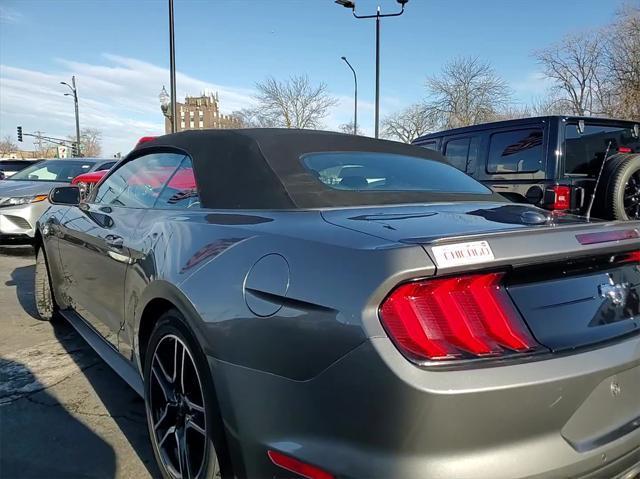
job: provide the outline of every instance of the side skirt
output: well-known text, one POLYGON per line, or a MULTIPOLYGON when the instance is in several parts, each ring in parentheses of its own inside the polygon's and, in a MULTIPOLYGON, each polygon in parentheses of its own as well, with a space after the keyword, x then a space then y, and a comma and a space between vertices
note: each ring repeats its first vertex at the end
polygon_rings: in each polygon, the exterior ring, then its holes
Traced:
POLYGON ((70 310, 61 310, 59 312, 110 367, 142 397, 144 397, 144 386, 142 377, 132 363, 128 361, 109 343, 90 326, 85 321, 82 317, 75 312, 70 310))

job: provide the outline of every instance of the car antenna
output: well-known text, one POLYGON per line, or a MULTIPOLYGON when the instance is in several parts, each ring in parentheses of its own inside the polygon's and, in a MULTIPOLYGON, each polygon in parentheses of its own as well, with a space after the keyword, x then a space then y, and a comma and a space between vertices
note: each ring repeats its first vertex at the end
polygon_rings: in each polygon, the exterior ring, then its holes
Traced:
POLYGON ((609 153, 611 147, 612 141, 610 140, 608 144, 605 152, 604 159, 601 165, 599 173, 597 177, 595 186, 591 196, 590 203, 586 213, 586 218, 588 223, 590 221, 591 213, 594 203, 598 187, 609 153))

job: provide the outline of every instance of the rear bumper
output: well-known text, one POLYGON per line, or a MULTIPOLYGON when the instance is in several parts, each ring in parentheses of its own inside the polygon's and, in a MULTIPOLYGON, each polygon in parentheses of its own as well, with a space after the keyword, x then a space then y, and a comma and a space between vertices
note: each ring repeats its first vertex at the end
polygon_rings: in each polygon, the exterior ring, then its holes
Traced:
POLYGON ((449 478, 494 477, 614 477, 629 471, 640 462, 640 426, 585 450, 578 450, 572 443, 607 436, 636 409, 640 416, 640 402, 636 394, 640 377, 640 338, 636 337, 619 343, 574 355, 526 363, 459 371, 430 371, 417 368, 404 359, 387 338, 375 338, 363 344, 311 380, 297 381, 209 359, 217 389, 231 447, 241 475, 259 477, 283 474, 267 460, 266 449, 275 449, 325 469, 339 477, 449 478), (613 380, 619 382, 620 393, 616 396, 602 394, 613 380), (598 412, 597 417, 591 417, 590 408, 598 412))

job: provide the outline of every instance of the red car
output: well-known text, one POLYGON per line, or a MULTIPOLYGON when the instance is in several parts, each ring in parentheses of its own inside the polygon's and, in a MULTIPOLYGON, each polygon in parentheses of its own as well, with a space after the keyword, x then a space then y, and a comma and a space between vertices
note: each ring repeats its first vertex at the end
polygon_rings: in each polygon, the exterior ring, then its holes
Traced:
MULTIPOLYGON (((85 197, 91 192, 95 185, 99 183, 109 170, 101 170, 79 175, 72 180, 71 185, 77 185, 80 189, 81 197, 85 197)), ((164 182, 167 175, 171 173, 160 168, 153 171, 148 171, 132 180, 130 182, 140 185, 145 185, 151 188, 160 187, 164 182)), ((184 191, 191 191, 196 189, 194 176, 192 171, 183 170, 175 173, 169 182, 167 186, 174 189, 184 191)))
POLYGON ((79 186, 81 197, 84 198, 92 189, 106 174, 110 170, 100 170, 79 175, 72 180, 70 184, 79 186))

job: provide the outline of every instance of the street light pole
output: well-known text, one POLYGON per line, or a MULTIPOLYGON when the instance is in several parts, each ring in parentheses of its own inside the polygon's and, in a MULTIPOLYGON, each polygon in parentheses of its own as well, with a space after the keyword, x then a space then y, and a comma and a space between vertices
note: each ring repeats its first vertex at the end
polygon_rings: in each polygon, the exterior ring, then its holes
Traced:
POLYGON ((386 17, 393 17, 402 15, 404 12, 405 6, 408 0, 396 0, 401 6, 401 10, 397 12, 388 14, 382 14, 378 5, 376 15, 357 15, 355 9, 355 2, 351 0, 335 0, 335 3, 352 10, 353 16, 358 19, 367 19, 376 18, 376 80, 375 103, 375 138, 379 138, 379 110, 380 88, 380 19, 386 17))
POLYGON ((358 92, 357 77, 356 72, 345 56, 340 57, 347 65, 353 73, 354 79, 354 113, 353 130, 353 134, 357 136, 357 106, 358 102, 357 98, 358 92))
POLYGON ((63 85, 65 85, 70 88, 73 94, 65 93, 65 96, 73 96, 74 100, 75 117, 76 131, 76 144, 78 156, 81 156, 80 137, 79 117, 78 100, 77 89, 75 80, 75 76, 72 76, 72 84, 70 85, 65 82, 59 82, 63 85))
POLYGON ((176 82, 175 59, 175 49, 174 26, 174 4, 173 0, 169 0, 169 29, 170 51, 170 87, 171 115, 172 115, 171 122, 171 132, 174 133, 177 131, 176 120, 177 105, 176 104, 176 82))
POLYGON ((379 138, 379 113, 380 91, 380 7, 378 5, 376 15, 376 59, 375 74, 376 78, 375 97, 375 139, 379 138))

